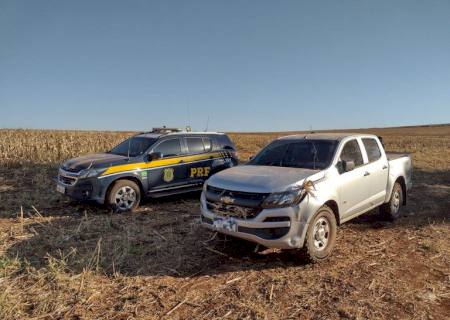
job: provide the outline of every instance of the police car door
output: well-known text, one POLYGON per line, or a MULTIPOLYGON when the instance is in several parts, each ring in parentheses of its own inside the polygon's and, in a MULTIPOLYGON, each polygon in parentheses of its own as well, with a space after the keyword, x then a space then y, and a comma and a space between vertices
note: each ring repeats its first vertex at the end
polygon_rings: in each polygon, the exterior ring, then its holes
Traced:
POLYGON ((212 145, 210 138, 199 136, 185 137, 189 161, 188 170, 188 179, 190 184, 202 184, 208 178, 211 173, 211 167, 213 159, 211 155, 212 145))
POLYGON ((181 139, 178 137, 174 137, 165 139, 155 145, 152 149, 150 153, 160 153, 162 157, 159 159, 155 160, 148 172, 148 178, 147 176, 149 192, 163 191, 167 189, 172 189, 183 186, 187 181, 187 167, 184 161, 185 154, 181 139))

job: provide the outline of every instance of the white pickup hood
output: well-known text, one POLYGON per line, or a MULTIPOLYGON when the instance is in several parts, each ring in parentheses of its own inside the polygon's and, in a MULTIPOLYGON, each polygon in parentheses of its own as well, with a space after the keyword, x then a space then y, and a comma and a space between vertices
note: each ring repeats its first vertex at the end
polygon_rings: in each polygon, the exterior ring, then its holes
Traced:
POLYGON ((224 189, 247 192, 264 193, 283 192, 290 186, 301 181, 306 178, 320 171, 321 170, 316 170, 297 168, 292 168, 269 166, 264 166, 244 165, 231 168, 217 173, 210 178, 207 183, 212 186, 224 189))

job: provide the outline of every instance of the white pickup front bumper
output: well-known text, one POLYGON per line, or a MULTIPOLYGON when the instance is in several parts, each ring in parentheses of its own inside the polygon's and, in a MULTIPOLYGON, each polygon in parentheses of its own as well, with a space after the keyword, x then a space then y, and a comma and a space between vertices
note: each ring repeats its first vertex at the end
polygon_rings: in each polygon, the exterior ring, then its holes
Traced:
POLYGON ((300 217, 301 205, 283 208, 263 209, 254 219, 241 219, 221 216, 208 210, 204 194, 202 192, 201 201, 201 225, 207 228, 225 234, 257 243, 269 248, 290 249, 303 247, 307 224, 301 221, 300 217), (272 221, 278 218, 290 219, 287 221, 272 221))

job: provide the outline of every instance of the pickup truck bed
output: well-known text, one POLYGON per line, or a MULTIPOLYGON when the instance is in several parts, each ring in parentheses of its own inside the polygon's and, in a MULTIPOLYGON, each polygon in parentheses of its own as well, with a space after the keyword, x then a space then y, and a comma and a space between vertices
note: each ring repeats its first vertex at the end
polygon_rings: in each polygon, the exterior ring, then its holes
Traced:
POLYGON ((403 157, 409 157, 409 155, 408 153, 394 152, 386 152, 387 160, 389 161, 397 159, 403 157))
POLYGON ((385 153, 389 164, 389 177, 387 187, 387 192, 385 200, 386 202, 389 200, 392 190, 394 184, 398 177, 403 177, 404 185, 405 188, 403 196, 403 204, 406 204, 406 196, 412 185, 412 164, 410 155, 408 153, 394 152, 385 153))

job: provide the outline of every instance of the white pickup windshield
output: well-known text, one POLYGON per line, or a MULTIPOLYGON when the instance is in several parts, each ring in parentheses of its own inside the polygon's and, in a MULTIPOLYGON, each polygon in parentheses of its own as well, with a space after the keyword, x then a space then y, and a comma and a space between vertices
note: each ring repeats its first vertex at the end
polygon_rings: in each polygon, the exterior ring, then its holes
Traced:
POLYGON ((275 166, 314 169, 325 169, 331 164, 338 142, 333 140, 276 140, 260 151, 248 164, 253 165, 275 166))

